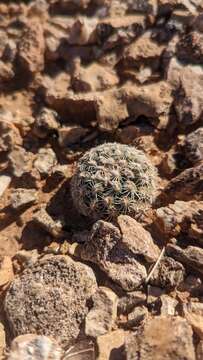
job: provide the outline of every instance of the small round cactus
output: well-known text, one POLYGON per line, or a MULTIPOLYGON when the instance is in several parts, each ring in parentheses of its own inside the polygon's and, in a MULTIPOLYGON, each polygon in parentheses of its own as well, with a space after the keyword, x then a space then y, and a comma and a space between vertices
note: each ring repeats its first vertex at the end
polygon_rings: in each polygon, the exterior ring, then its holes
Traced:
POLYGON ((100 219, 114 219, 120 214, 126 214, 135 217, 143 210, 149 207, 152 203, 155 190, 156 180, 156 170, 142 151, 138 150, 131 146, 114 143, 106 143, 89 150, 79 161, 75 174, 72 179, 71 190, 73 201, 75 206, 80 213, 95 220, 100 219))

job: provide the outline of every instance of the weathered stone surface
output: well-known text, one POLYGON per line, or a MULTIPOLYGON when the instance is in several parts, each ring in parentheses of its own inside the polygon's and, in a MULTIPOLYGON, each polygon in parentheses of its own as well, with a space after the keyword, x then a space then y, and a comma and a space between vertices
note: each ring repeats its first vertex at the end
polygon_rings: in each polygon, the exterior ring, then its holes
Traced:
POLYGON ((170 256, 184 264, 196 270, 202 274, 203 274, 203 249, 198 247, 193 246, 189 246, 185 249, 183 249, 176 245, 170 244, 168 244, 166 250, 169 256, 170 256))
POLYGON ((80 126, 66 126, 68 127, 63 127, 58 130, 58 141, 60 146, 63 147, 69 146, 75 143, 77 143, 87 134, 88 130, 80 126))
POLYGON ((98 337, 97 340, 98 356, 97 360, 106 360, 111 358, 113 360, 121 360, 122 358, 122 347, 124 343, 125 335, 124 331, 120 329, 115 331, 114 331, 104 335, 98 337))
POLYGON ((197 346, 196 351, 196 360, 201 360, 203 357, 203 341, 201 340, 197 346))
POLYGON ((6 336, 3 324, 1 322, 0 324, 0 357, 2 357, 5 349, 6 347, 6 336))
POLYGON ((134 309, 136 305, 142 304, 146 302, 146 295, 143 293, 139 291, 128 292, 124 297, 119 298, 118 303, 118 313, 120 314, 124 314, 128 313, 134 309))
POLYGON ((161 303, 160 314, 164 316, 172 315, 176 315, 176 306, 178 305, 178 301, 170 296, 163 294, 160 298, 161 303))
POLYGON ((111 290, 107 288, 103 287, 99 287, 95 294, 94 294, 92 298, 93 302, 93 307, 87 315, 85 322, 85 332, 87 336, 96 337, 103 335, 108 332, 112 329, 116 319, 117 313, 117 297, 115 293, 111 290))
POLYGON ((21 143, 21 139, 18 130, 13 124, 13 115, 10 111, 3 109, 5 108, 0 108, 0 131, 1 135, 0 142, 0 151, 10 151, 17 143, 17 145, 21 143))
POLYGON ((100 268, 106 272, 111 279, 119 284, 124 289, 128 291, 133 291, 143 282, 146 276, 146 269, 143 263, 143 258, 146 265, 155 261, 159 254, 159 248, 154 243, 149 233, 135 220, 128 217, 128 216, 123 215, 118 217, 118 222, 120 229, 110 223, 101 220, 96 222, 93 227, 88 240, 84 245, 77 247, 81 257, 98 264, 100 268), (142 259, 142 263, 140 262, 140 258, 142 259), (131 226, 132 232, 130 229, 131 226))
POLYGON ((178 200, 182 200, 186 201, 191 200, 191 196, 194 200, 203 200, 203 162, 200 163, 200 164, 194 167, 187 169, 182 172, 177 176, 171 180, 164 190, 164 194, 171 200, 169 201, 178 200))
POLYGON ((192 330, 186 320, 179 317, 169 317, 160 316, 146 322, 136 335, 131 335, 131 337, 127 338, 126 349, 127 360, 149 360, 153 359, 162 360, 166 359, 175 360, 195 360, 195 353, 193 345, 192 330))
POLYGON ((163 207, 156 210, 155 224, 164 237, 175 237, 182 232, 187 233, 189 236, 197 238, 201 241, 201 236, 203 235, 203 231, 201 223, 201 218, 203 211, 203 201, 187 201, 189 202, 181 201, 175 201, 175 204, 170 204, 166 207, 163 207))
POLYGON ((193 164, 203 160, 203 127, 201 127, 196 130, 188 135, 186 137, 184 141, 183 148, 184 154, 186 159, 190 161, 193 164))
POLYGON ((198 314, 191 313, 187 313, 186 312, 185 317, 190 325, 192 326, 193 330, 198 336, 202 341, 203 339, 203 316, 202 316, 198 314))
POLYGON ((10 153, 8 157, 9 158, 9 162, 12 174, 17 177, 21 177, 22 175, 31 171, 32 165, 32 159, 33 155, 22 147, 16 146, 10 153))
POLYGON ((42 108, 40 112, 37 116, 35 120, 33 130, 34 134, 38 136, 40 138, 44 138, 48 135, 57 130, 59 126, 59 124, 56 119, 57 119, 57 113, 54 111, 50 109, 46 108, 42 108))
POLYGON ((22 36, 22 38, 19 44, 18 53, 18 58, 21 65, 23 69, 33 74, 40 71, 44 69, 44 58, 45 44, 43 32, 43 28, 39 21, 33 21, 32 19, 26 27, 22 36))
POLYGON ((66 345, 78 336, 81 325, 87 313, 87 300, 91 298, 96 289, 96 280, 93 271, 87 266, 79 262, 76 262, 67 256, 46 256, 36 262, 31 266, 24 270, 21 276, 17 276, 12 283, 6 295, 4 306, 7 319, 10 325, 14 335, 22 335, 28 333, 36 333, 40 335, 50 336, 57 340, 60 344, 66 345))
POLYGON ((45 149, 47 148, 41 148, 38 153, 35 161, 34 162, 34 166, 39 172, 41 174, 45 176, 48 176, 55 164, 56 166, 57 162, 57 161, 55 153, 51 148, 45 149))
POLYGON ((0 287, 7 285, 13 280, 14 276, 12 261, 10 257, 8 256, 3 256, 1 257, 0 258, 0 287))
POLYGON ((198 64, 198 65, 203 63, 203 34, 202 34, 197 31, 192 31, 187 34, 184 34, 181 38, 177 45, 177 56, 179 60, 184 62, 198 64))
POLYGON ((1 197, 9 186, 11 181, 11 177, 7 175, 0 175, 0 199, 1 197))
POLYGON ((46 210, 42 208, 38 212, 34 214, 33 219, 36 223, 53 236, 56 237, 60 237, 62 234, 62 225, 60 221, 54 221, 54 219, 48 214, 46 210))
POLYGON ((9 82, 10 81, 14 78, 14 74, 15 75, 11 64, 7 63, 4 63, 4 62, 0 60, 0 86, 5 85, 5 83, 9 82))
POLYGON ((135 327, 136 327, 141 324, 141 322, 145 321, 147 319, 148 315, 148 311, 146 307, 142 305, 143 306, 136 306, 128 315, 128 319, 126 323, 125 322, 124 327, 128 329, 132 329, 135 327))
POLYGON ((37 201, 37 193, 35 189, 29 189, 20 188, 16 189, 13 189, 10 196, 10 200, 12 208, 16 210, 24 206, 30 205, 37 201))
POLYGON ((183 281, 184 277, 184 273, 185 273, 183 265, 172 258, 170 257, 164 257, 161 261, 151 277, 150 282, 153 285, 161 287, 166 289, 170 289, 176 287, 183 281))
POLYGON ((26 335, 21 335, 14 339, 11 345, 10 351, 8 356, 8 360, 29 360, 32 355, 32 360, 60 360, 63 352, 59 345, 48 337, 32 334, 28 334, 26 335))

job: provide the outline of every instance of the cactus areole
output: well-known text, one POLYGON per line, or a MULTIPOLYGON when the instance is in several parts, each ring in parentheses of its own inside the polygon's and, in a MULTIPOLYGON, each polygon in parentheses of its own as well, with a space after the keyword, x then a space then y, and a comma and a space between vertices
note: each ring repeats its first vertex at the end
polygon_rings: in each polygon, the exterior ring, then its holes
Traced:
POLYGON ((80 213, 95 220, 100 219, 114 219, 120 214, 126 214, 135 217, 152 204, 156 186, 156 170, 144 153, 131 146, 115 143, 107 143, 93 148, 82 156, 78 163, 75 175, 73 176, 71 186, 71 191, 74 204, 78 211, 80 213))

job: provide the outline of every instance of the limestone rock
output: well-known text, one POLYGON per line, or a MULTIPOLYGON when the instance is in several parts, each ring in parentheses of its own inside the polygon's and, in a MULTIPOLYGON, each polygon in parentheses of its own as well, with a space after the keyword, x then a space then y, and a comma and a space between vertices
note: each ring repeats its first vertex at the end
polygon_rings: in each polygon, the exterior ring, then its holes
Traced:
POLYGON ((144 324, 143 328, 138 331, 138 333, 127 338, 126 347, 126 354, 127 360, 149 360, 153 359, 162 360, 166 359, 175 360, 195 360, 195 353, 193 345, 192 332, 191 326, 187 322, 186 320, 179 317, 167 316, 169 317, 160 316, 148 321, 144 324))
POLYGON ((96 289, 96 280, 93 271, 86 265, 74 261, 67 256, 58 256, 46 256, 25 269, 21 276, 17 276, 12 283, 6 295, 4 306, 7 319, 15 336, 30 333, 35 333, 52 337, 61 344, 65 346, 72 340, 78 336, 82 323, 87 313, 87 300, 91 298, 96 289))
POLYGON ((85 332, 87 336, 96 337, 103 335, 111 330, 115 323, 117 312, 117 297, 115 293, 111 290, 107 288, 103 287, 99 287, 95 294, 94 294, 92 298, 93 302, 93 307, 87 315, 85 322, 85 332))
POLYGON ((31 355, 33 360, 60 360, 63 353, 59 345, 53 340, 47 337, 33 334, 27 334, 25 335, 21 335, 14 339, 11 345, 10 351, 8 356, 8 360, 29 360, 31 355))

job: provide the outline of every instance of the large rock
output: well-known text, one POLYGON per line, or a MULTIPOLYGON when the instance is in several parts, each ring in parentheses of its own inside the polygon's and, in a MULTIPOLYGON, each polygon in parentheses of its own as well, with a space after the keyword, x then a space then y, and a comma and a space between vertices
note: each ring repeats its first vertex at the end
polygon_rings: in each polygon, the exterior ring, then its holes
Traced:
POLYGON ((161 287, 165 289, 171 289, 176 287, 183 281, 185 272, 183 265, 172 258, 170 257, 164 257, 158 265, 153 274, 149 282, 153 285, 161 287))
POLYGON ((17 276, 12 283, 6 295, 4 306, 7 319, 15 336, 30 333, 35 333, 42 335, 50 336, 57 340, 60 344, 65 345, 69 344, 71 340, 75 339, 78 335, 83 321, 88 311, 87 306, 87 300, 91 298, 96 289, 96 280, 93 271, 87 266, 79 262, 75 262, 67 256, 46 256, 29 267, 23 272, 21 276, 17 276))
POLYGON ((191 268, 196 270, 200 273, 203 274, 203 249, 198 247, 193 246, 189 246, 185 249, 183 249, 176 245, 172 244, 168 244, 166 250, 169 255, 178 261, 191 268))
POLYGON ((193 344, 192 331, 191 327, 186 320, 179 317, 167 316, 160 316, 148 321, 144 324, 143 328, 138 331, 138 333, 127 338, 126 347, 126 354, 127 360, 150 360, 154 359, 159 360, 195 360, 195 353, 193 344))

